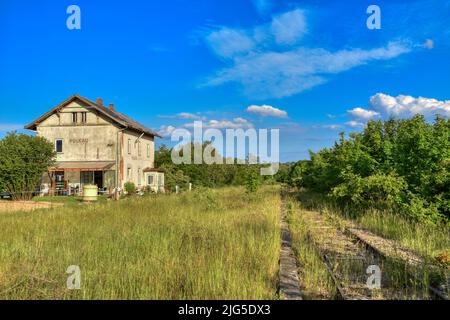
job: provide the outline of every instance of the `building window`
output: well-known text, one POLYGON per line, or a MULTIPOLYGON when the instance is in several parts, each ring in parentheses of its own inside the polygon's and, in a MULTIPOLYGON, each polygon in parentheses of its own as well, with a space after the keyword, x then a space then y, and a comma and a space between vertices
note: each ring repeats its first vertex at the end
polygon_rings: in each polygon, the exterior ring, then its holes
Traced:
POLYGON ((147 182, 148 185, 153 185, 154 183, 154 176, 152 175, 150 175, 146 178, 148 179, 147 182))
POLYGON ((128 139, 128 154, 131 154, 131 139, 128 139))
POLYGON ((138 156, 141 156, 141 143, 139 140, 137 144, 138 144, 138 156))
POLYGON ((147 144, 147 158, 150 158, 150 144, 147 144))
POLYGON ((72 123, 76 124, 78 119, 77 115, 78 116, 76 112, 73 112, 72 115, 72 123))
POLYGON ((142 185, 141 184, 141 168, 138 168, 138 186, 142 185))
POLYGON ((132 174, 132 170, 131 167, 128 167, 127 170, 127 180, 130 181, 131 179, 132 174))
POLYGON ((63 151, 63 140, 61 139, 56 139, 55 142, 55 149, 57 153, 62 153, 63 151))
POLYGON ((87 123, 87 112, 82 112, 81 115, 81 121, 83 124, 87 123))

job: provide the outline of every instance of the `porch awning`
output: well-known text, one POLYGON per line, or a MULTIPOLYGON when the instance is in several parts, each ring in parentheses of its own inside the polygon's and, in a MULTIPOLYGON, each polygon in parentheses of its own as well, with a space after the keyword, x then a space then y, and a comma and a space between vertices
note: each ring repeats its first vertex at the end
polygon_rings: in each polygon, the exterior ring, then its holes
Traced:
POLYGON ((49 171, 106 171, 115 170, 115 161, 75 161, 73 162, 57 162, 54 166, 49 169, 49 171))

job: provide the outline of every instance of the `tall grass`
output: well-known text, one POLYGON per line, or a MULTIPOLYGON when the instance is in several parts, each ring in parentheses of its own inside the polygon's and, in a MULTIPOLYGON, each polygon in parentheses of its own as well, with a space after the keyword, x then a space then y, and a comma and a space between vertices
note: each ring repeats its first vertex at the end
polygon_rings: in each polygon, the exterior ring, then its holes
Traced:
POLYGON ((308 225, 301 217, 299 204, 292 195, 288 195, 286 201, 286 207, 293 248, 299 263, 299 273, 301 288, 304 298, 312 300, 325 299, 333 299, 337 294, 335 286, 333 281, 321 258, 318 253, 316 248, 308 236, 308 225))
POLYGON ((264 187, 254 195, 247 195, 241 188, 229 188, 212 191, 208 190, 179 195, 151 196, 101 204, 72 206, 31 213, 20 212, 0 214, 0 299, 267 299, 276 298, 276 288, 280 242, 279 219, 279 191, 277 187, 264 187), (69 265, 78 265, 81 270, 81 290, 68 290, 66 286, 67 277, 66 270, 69 265))
POLYGON ((363 227, 383 237, 395 240, 403 246, 417 252, 427 260, 432 261, 442 252, 450 252, 450 228, 446 225, 436 225, 421 223, 406 217, 400 212, 389 210, 379 210, 371 208, 343 208, 319 194, 301 190, 298 195, 299 200, 304 208, 313 209, 334 216, 347 219, 347 221, 354 222, 363 227))

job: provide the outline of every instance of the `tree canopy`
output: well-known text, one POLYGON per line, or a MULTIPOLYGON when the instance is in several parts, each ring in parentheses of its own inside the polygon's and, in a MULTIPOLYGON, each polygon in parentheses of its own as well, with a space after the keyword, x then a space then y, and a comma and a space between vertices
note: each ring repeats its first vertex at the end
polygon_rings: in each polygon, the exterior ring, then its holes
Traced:
POLYGON ((32 198, 34 192, 39 183, 42 176, 54 162, 55 154, 53 144, 44 138, 11 132, 7 134, 4 138, 0 140, 0 190, 10 192, 14 199, 24 200, 32 198))
POLYGON ((325 194, 342 205, 381 207, 395 207, 412 217, 419 220, 434 222, 450 219, 450 121, 438 116, 433 123, 426 122, 424 116, 418 115, 410 119, 370 120, 363 132, 350 134, 346 139, 343 133, 332 148, 326 148, 316 153, 310 152, 311 161, 297 163, 292 167, 288 180, 291 184, 325 194))

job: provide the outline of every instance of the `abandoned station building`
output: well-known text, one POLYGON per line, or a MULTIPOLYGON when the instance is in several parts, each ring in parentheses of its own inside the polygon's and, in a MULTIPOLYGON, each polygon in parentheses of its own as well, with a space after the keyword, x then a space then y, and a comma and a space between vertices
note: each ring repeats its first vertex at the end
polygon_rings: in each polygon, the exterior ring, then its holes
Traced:
POLYGON ((164 173, 154 167, 154 140, 159 134, 147 128, 123 114, 115 110, 114 105, 104 106, 102 99, 98 99, 94 102, 79 95, 73 95, 68 99, 52 109, 24 128, 31 130, 53 143, 57 154, 55 165, 43 176, 41 186, 41 194, 75 194, 81 192, 84 184, 95 184, 103 193, 111 193, 116 189, 123 190, 125 182, 133 182, 138 189, 149 188, 155 192, 162 192, 164 188, 164 173))

